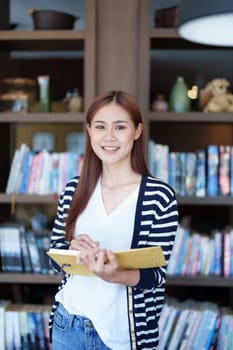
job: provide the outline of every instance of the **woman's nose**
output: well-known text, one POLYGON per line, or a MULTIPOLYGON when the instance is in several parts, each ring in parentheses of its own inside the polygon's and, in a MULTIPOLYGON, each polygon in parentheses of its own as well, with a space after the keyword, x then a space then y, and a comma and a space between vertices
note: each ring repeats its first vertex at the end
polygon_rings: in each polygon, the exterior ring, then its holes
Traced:
POLYGON ((110 140, 111 140, 115 139, 115 135, 114 130, 113 128, 107 128, 105 132, 105 139, 110 140))

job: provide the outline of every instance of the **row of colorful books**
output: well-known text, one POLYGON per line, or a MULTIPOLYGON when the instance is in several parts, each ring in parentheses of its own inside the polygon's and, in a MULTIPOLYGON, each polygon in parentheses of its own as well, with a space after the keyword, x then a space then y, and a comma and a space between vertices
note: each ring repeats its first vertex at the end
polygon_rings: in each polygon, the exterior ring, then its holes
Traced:
MULTIPOLYGON (((233 315, 230 310, 220 309, 216 304, 212 303, 202 302, 202 303, 189 300, 183 303, 173 300, 164 305, 159 322, 160 338, 160 342, 158 350, 188 350, 211 349, 225 350, 233 348, 233 335, 231 331, 233 326, 233 315)), ((46 305, 13 304, 8 301, 0 300, 0 350, 9 349, 18 349, 35 350, 40 349, 47 350, 51 350, 51 345, 49 341, 48 320, 51 307, 46 305)))
POLYGON ((38 194, 42 195, 53 194, 60 194, 69 179, 80 174, 83 156, 77 153, 69 152, 58 153, 56 152, 50 153, 46 150, 39 152, 32 151, 26 144, 22 144, 19 149, 15 150, 6 187, 6 193, 38 194))
POLYGON ((6 272, 16 272, 23 273, 21 272, 44 274, 53 274, 53 271, 49 262, 49 258, 46 252, 49 250, 50 240, 48 232, 43 233, 33 232, 34 231, 26 232, 26 231, 23 225, 13 224, 0 224, 0 247, 1 267, 1 271, 6 272))
POLYGON ((184 303, 174 302, 165 304, 159 321, 160 337, 160 344, 157 350, 206 350, 215 349, 222 350, 233 349, 233 336, 231 330, 233 326, 233 313, 229 310, 219 309, 217 305, 213 303, 202 302, 202 303, 190 300, 184 303))
MULTIPOLYGON (((216 276, 233 277, 233 229, 229 228, 223 232, 218 230, 214 231, 211 235, 207 235, 191 231, 180 226, 178 229, 174 246, 167 268, 167 274, 170 275, 196 276, 201 275, 209 276, 211 275, 216 276)), ((47 253, 50 243, 50 232, 46 232, 42 233, 30 231, 26 232, 25 227, 19 224, 8 223, 0 225, 0 245, 1 271, 6 272, 25 272, 29 273, 50 274, 54 273, 51 267, 47 253)))
POLYGON ((170 152, 168 145, 157 144, 152 140, 148 140, 148 166, 153 175, 158 177, 171 185, 179 196, 196 196, 200 197, 211 196, 209 197, 222 195, 225 196, 233 196, 233 145, 208 145, 205 149, 197 150, 194 152, 170 152))
POLYGON ((51 350, 51 345, 49 342, 48 320, 51 307, 46 305, 12 304, 8 301, 4 300, 0 300, 0 350, 10 349, 9 350, 15 349, 36 350, 40 349, 47 350, 51 350))
POLYGON ((233 229, 229 228, 224 231, 216 230, 211 235, 207 235, 192 231, 179 226, 174 246, 167 268, 168 275, 188 275, 195 276, 200 275, 232 277, 233 275, 233 229))

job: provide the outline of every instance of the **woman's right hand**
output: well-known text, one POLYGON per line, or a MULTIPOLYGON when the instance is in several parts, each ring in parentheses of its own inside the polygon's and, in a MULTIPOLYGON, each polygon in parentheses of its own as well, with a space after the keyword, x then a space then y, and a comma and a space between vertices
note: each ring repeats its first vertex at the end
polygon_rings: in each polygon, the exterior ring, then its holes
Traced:
POLYGON ((71 241, 69 249, 74 250, 82 251, 85 250, 99 249, 100 244, 96 241, 93 241, 89 235, 85 234, 79 234, 77 238, 71 241))
POLYGON ((89 235, 85 234, 79 234, 77 238, 72 240, 69 249, 74 250, 76 250, 80 252, 77 256, 76 260, 79 265, 80 263, 84 265, 89 269, 90 269, 90 264, 93 264, 99 251, 100 244, 96 241, 93 241, 89 235))

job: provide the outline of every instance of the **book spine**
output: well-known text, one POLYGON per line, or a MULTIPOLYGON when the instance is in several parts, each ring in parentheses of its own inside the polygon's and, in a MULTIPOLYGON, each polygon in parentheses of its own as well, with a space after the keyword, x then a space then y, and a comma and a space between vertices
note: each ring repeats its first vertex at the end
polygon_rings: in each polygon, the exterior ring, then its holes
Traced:
POLYGON ((233 229, 231 229, 230 232, 230 276, 233 276, 233 229))
POLYGON ((221 232, 217 231, 214 236, 215 244, 215 263, 214 274, 217 276, 221 276, 222 270, 222 238, 223 236, 221 232))
POLYGON ((187 319, 187 326, 184 333, 183 337, 180 344, 179 345, 179 350, 185 350, 188 342, 189 338, 191 335, 193 331, 196 318, 197 318, 198 314, 199 311, 195 310, 190 310, 189 315, 187 319))
POLYGON ((182 241, 181 239, 180 251, 179 249, 179 254, 176 267, 175 272, 177 275, 181 275, 182 273, 182 268, 184 264, 184 261, 187 249, 187 242, 189 238, 190 234, 189 230, 185 229, 184 231, 184 235, 182 241))
POLYGON ((4 271, 15 272, 22 272, 23 270, 23 266, 21 253, 20 236, 20 231, 19 227, 13 227, 5 225, 2 225, 4 226, 0 229, 1 235, 0 234, 1 242, 1 249, 2 267, 3 272, 4 271))
POLYGON ((172 329, 174 329, 176 319, 177 319, 179 312, 178 310, 172 307, 170 309, 170 316, 167 321, 164 329, 163 335, 160 339, 159 348, 157 349, 161 350, 164 349, 168 346, 170 333, 171 335, 172 333, 172 329))
POLYGON ((176 154, 176 160, 175 177, 175 188, 177 195, 181 195, 181 189, 182 175, 181 158, 180 154, 178 151, 176 154))
POLYGON ((26 236, 27 238, 28 247, 30 256, 31 266, 32 264, 32 269, 34 273, 41 273, 42 267, 41 265, 39 251, 36 242, 35 232, 28 232, 26 236))
POLYGON ((200 323, 198 329, 193 345, 193 350, 202 350, 209 349, 211 342, 215 329, 217 318, 217 313, 211 310, 204 310, 202 314, 201 322, 200 323))
POLYGON ((186 167, 185 186, 185 192, 187 196, 192 196, 196 194, 196 153, 192 152, 190 152, 186 154, 186 167))
POLYGON ((186 181, 187 159, 187 153, 183 152, 181 152, 180 155, 180 164, 181 168, 180 189, 180 196, 186 196, 186 181))
POLYGON ((207 169, 207 195, 211 197, 212 196, 217 196, 218 194, 218 171, 219 161, 218 146, 216 145, 209 145, 207 148, 207 160, 208 164, 207 169))
POLYGON ((175 180, 176 176, 176 166, 177 166, 176 162, 177 156, 176 157, 176 152, 170 152, 168 158, 169 156, 168 165, 168 170, 169 168, 168 175, 168 182, 171 187, 176 191, 176 184, 175 180))
POLYGON ((233 145, 231 145, 230 148, 230 195, 233 196, 233 145))
POLYGON ((231 261, 231 245, 230 238, 231 240, 230 233, 231 232, 226 232, 223 234, 224 240, 224 245, 223 249, 224 253, 223 266, 223 273, 224 277, 230 277, 231 272, 230 271, 231 265, 230 267, 231 261))
POLYGON ((14 193, 14 182, 17 166, 17 164, 19 160, 19 153, 20 153, 19 149, 16 149, 14 153, 13 159, 11 165, 10 171, 7 182, 6 191, 7 194, 14 193))
POLYGON ((196 196, 201 197, 205 197, 206 195, 206 154, 205 150, 198 150, 196 153, 196 196))
POLYGON ((230 193, 230 146, 226 146, 220 145, 219 148, 219 194, 221 195, 228 196, 230 193))
POLYGON ((187 309, 183 310, 182 310, 177 321, 175 329, 172 335, 171 341, 169 343, 168 350, 179 349, 179 346, 182 340, 183 335, 184 335, 186 324, 187 319, 190 311, 187 309))

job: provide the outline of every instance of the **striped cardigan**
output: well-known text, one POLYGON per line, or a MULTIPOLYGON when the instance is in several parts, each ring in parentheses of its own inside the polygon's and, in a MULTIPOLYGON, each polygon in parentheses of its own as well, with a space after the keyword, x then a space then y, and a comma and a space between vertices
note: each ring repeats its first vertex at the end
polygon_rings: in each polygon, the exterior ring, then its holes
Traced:
MULTIPOLYGON (((166 261, 168 262, 173 246, 178 224, 178 214, 176 198, 173 189, 163 182, 153 177, 143 176, 141 182, 137 204, 133 236, 131 248, 137 248, 161 245, 166 261)), ((155 350, 159 342, 159 335, 158 322, 165 298, 166 267, 160 267, 140 270, 140 279, 138 283, 135 287, 127 287, 128 303, 128 312, 131 340, 131 350, 155 350)), ((69 242, 65 241, 65 225, 64 220, 67 216, 67 212, 69 208, 78 182, 78 177, 69 181, 59 199, 58 207, 51 238, 51 248, 69 249, 69 242)), ((54 314, 57 305, 55 301, 51 312, 49 326, 51 335, 54 314)), ((62 289, 70 276, 66 273, 58 288, 62 289)), ((59 271, 59 267, 51 262, 56 270, 59 271)))

